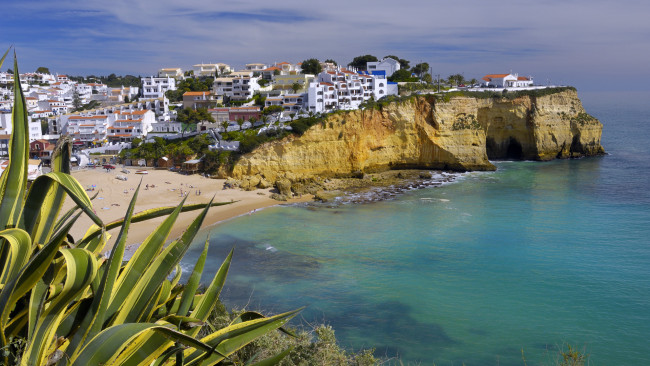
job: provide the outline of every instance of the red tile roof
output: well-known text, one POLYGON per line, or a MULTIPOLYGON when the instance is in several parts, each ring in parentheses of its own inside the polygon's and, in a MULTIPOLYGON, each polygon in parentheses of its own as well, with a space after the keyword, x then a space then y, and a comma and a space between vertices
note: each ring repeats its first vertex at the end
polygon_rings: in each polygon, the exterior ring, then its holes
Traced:
POLYGON ((182 95, 185 96, 199 96, 208 95, 211 93, 208 91, 200 91, 196 92, 186 92, 182 95))

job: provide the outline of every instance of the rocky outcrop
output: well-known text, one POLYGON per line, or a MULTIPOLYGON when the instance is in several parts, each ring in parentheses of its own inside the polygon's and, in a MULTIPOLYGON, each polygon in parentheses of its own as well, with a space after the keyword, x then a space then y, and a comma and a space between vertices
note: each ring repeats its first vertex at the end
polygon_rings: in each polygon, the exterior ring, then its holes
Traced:
POLYGON ((600 145, 602 124, 585 112, 575 90, 567 89, 553 94, 541 96, 528 95, 515 98, 479 98, 463 96, 451 97, 445 100, 427 96, 415 96, 404 101, 389 104, 380 108, 333 113, 319 125, 312 126, 303 136, 292 136, 262 145, 254 151, 241 157, 233 169, 232 176, 239 178, 258 175, 271 182, 277 182, 280 178, 303 183, 315 177, 343 177, 394 169, 494 170, 489 159, 515 159, 544 160, 601 154, 605 152, 600 145))

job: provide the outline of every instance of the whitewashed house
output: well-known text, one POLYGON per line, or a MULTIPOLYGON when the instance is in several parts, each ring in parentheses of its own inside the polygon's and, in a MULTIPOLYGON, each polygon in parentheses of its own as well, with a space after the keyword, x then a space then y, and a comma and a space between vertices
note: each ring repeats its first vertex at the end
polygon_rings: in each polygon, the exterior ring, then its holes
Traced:
POLYGON ((485 75, 482 79, 484 83, 482 84, 486 87, 501 88, 520 88, 533 86, 534 82, 532 76, 527 77, 519 76, 516 72, 515 74, 509 73, 511 74, 491 74, 485 75))
POLYGON ((367 62, 367 71, 372 74, 379 75, 384 74, 386 78, 390 77, 396 71, 400 70, 400 62, 390 57, 388 57, 376 62, 367 62))
POLYGON ((261 63, 250 63, 245 65, 245 70, 249 71, 260 72, 268 67, 266 66, 268 65, 261 63))
POLYGON ((163 68, 159 70, 158 75, 159 78, 164 78, 169 77, 173 78, 177 80, 181 80, 185 78, 184 77, 183 70, 180 68, 163 68))
MULTIPOLYGON (((99 115, 92 115, 86 114, 84 115, 69 115, 60 120, 61 129, 61 133, 69 135, 72 139, 74 145, 81 146, 91 146, 104 143, 106 140, 107 131, 110 125, 111 119, 115 120, 115 116, 99 115)), ((58 133, 54 132, 50 126, 50 133, 58 133)))
POLYGON ((128 112, 117 112, 116 117, 108 128, 106 137, 109 143, 124 142, 129 142, 133 140, 133 138, 145 138, 149 132, 153 130, 153 125, 156 125, 155 114, 151 110, 139 110, 138 111, 128 112))
POLYGON ((216 78, 213 84, 214 93, 217 99, 220 99, 224 97, 238 101, 251 99, 256 91, 260 90, 260 86, 258 83, 259 77, 254 76, 254 71, 238 71, 231 73, 228 77, 216 78))
POLYGON ((222 63, 218 63, 208 64, 203 63, 194 65, 193 66, 194 77, 215 77, 217 74, 220 75, 226 74, 232 72, 233 70, 229 65, 222 63))
POLYGON ((166 91, 171 90, 176 90, 176 78, 169 76, 157 77, 150 76, 141 79, 142 91, 142 99, 152 99, 163 98, 166 91))
POLYGON ((292 113, 297 113, 306 108, 306 102, 308 97, 308 93, 304 93, 292 94, 284 94, 277 97, 268 97, 265 101, 265 107, 274 105, 278 105, 282 106, 285 112, 292 113))

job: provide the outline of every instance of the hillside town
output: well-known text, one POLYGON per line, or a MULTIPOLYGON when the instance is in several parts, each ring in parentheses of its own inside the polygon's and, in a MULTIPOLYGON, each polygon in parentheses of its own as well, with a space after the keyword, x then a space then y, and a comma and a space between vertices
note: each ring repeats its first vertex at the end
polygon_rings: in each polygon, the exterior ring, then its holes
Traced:
MULTIPOLYGON (((257 134, 274 129, 292 130, 288 122, 301 117, 320 115, 334 111, 358 109, 366 102, 399 95, 401 86, 408 84, 440 86, 442 81, 443 91, 466 90, 492 90, 542 88, 534 85, 532 77, 510 73, 485 75, 482 79, 465 81, 462 75, 452 75, 446 80, 432 80, 428 63, 419 64, 409 71, 408 61, 386 56, 380 60, 341 66, 330 60, 323 62, 313 59, 297 63, 282 62, 270 64, 250 63, 238 70, 225 63, 200 63, 187 70, 177 67, 159 69, 156 76, 140 77, 138 86, 128 85, 110 86, 95 79, 81 79, 47 72, 41 68, 35 72, 20 74, 21 86, 24 92, 29 119, 30 157, 36 160, 32 164, 48 165, 57 140, 63 136, 69 136, 77 153, 73 159, 78 165, 101 164, 110 161, 93 161, 91 155, 115 155, 135 142, 150 141, 155 137, 173 139, 208 133, 214 141, 213 149, 238 150, 238 141, 226 141, 220 138, 222 133, 256 128, 257 134)), ((13 72, 0 72, 0 156, 8 156, 8 142, 12 131, 11 114, 13 103, 13 72)))

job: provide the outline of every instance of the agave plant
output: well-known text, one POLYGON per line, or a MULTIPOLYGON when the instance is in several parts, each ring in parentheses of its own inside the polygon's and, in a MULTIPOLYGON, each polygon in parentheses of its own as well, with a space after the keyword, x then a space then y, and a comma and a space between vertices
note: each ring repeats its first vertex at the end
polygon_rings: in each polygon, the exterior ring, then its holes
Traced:
MULTIPOLYGON (((181 275, 179 262, 197 233, 210 207, 226 203, 212 203, 185 206, 183 201, 176 207, 166 207, 134 213, 139 187, 135 192, 123 219, 106 224, 94 214, 91 199, 69 172, 70 140, 61 139, 52 158, 52 171, 37 178, 28 188, 27 173, 29 147, 26 103, 20 84, 18 66, 14 52, 14 83, 13 132, 10 144, 10 161, 0 180, 0 365, 163 365, 167 364, 214 365, 228 359, 230 355, 256 338, 281 327, 300 310, 293 311, 267 318, 256 313, 244 313, 225 328, 212 330, 207 336, 196 338, 217 301, 228 271, 232 255, 232 250, 205 291, 196 293, 207 254, 208 240, 185 286, 178 285, 181 275), (122 262, 130 224, 162 216, 168 216, 143 242, 128 262, 122 262), (165 246, 172 227, 181 211, 202 210, 180 237, 165 246), (68 232, 82 214, 89 216, 94 223, 81 238, 75 240, 68 232), (120 228, 115 244, 107 258, 101 254, 110 236, 108 230, 120 228), (61 210, 65 197, 74 200, 75 207, 63 214, 61 210)), ((286 355, 288 350, 259 364, 273 364, 286 355)), ((7 55, 8 50, 0 61, 0 67, 7 55)))

